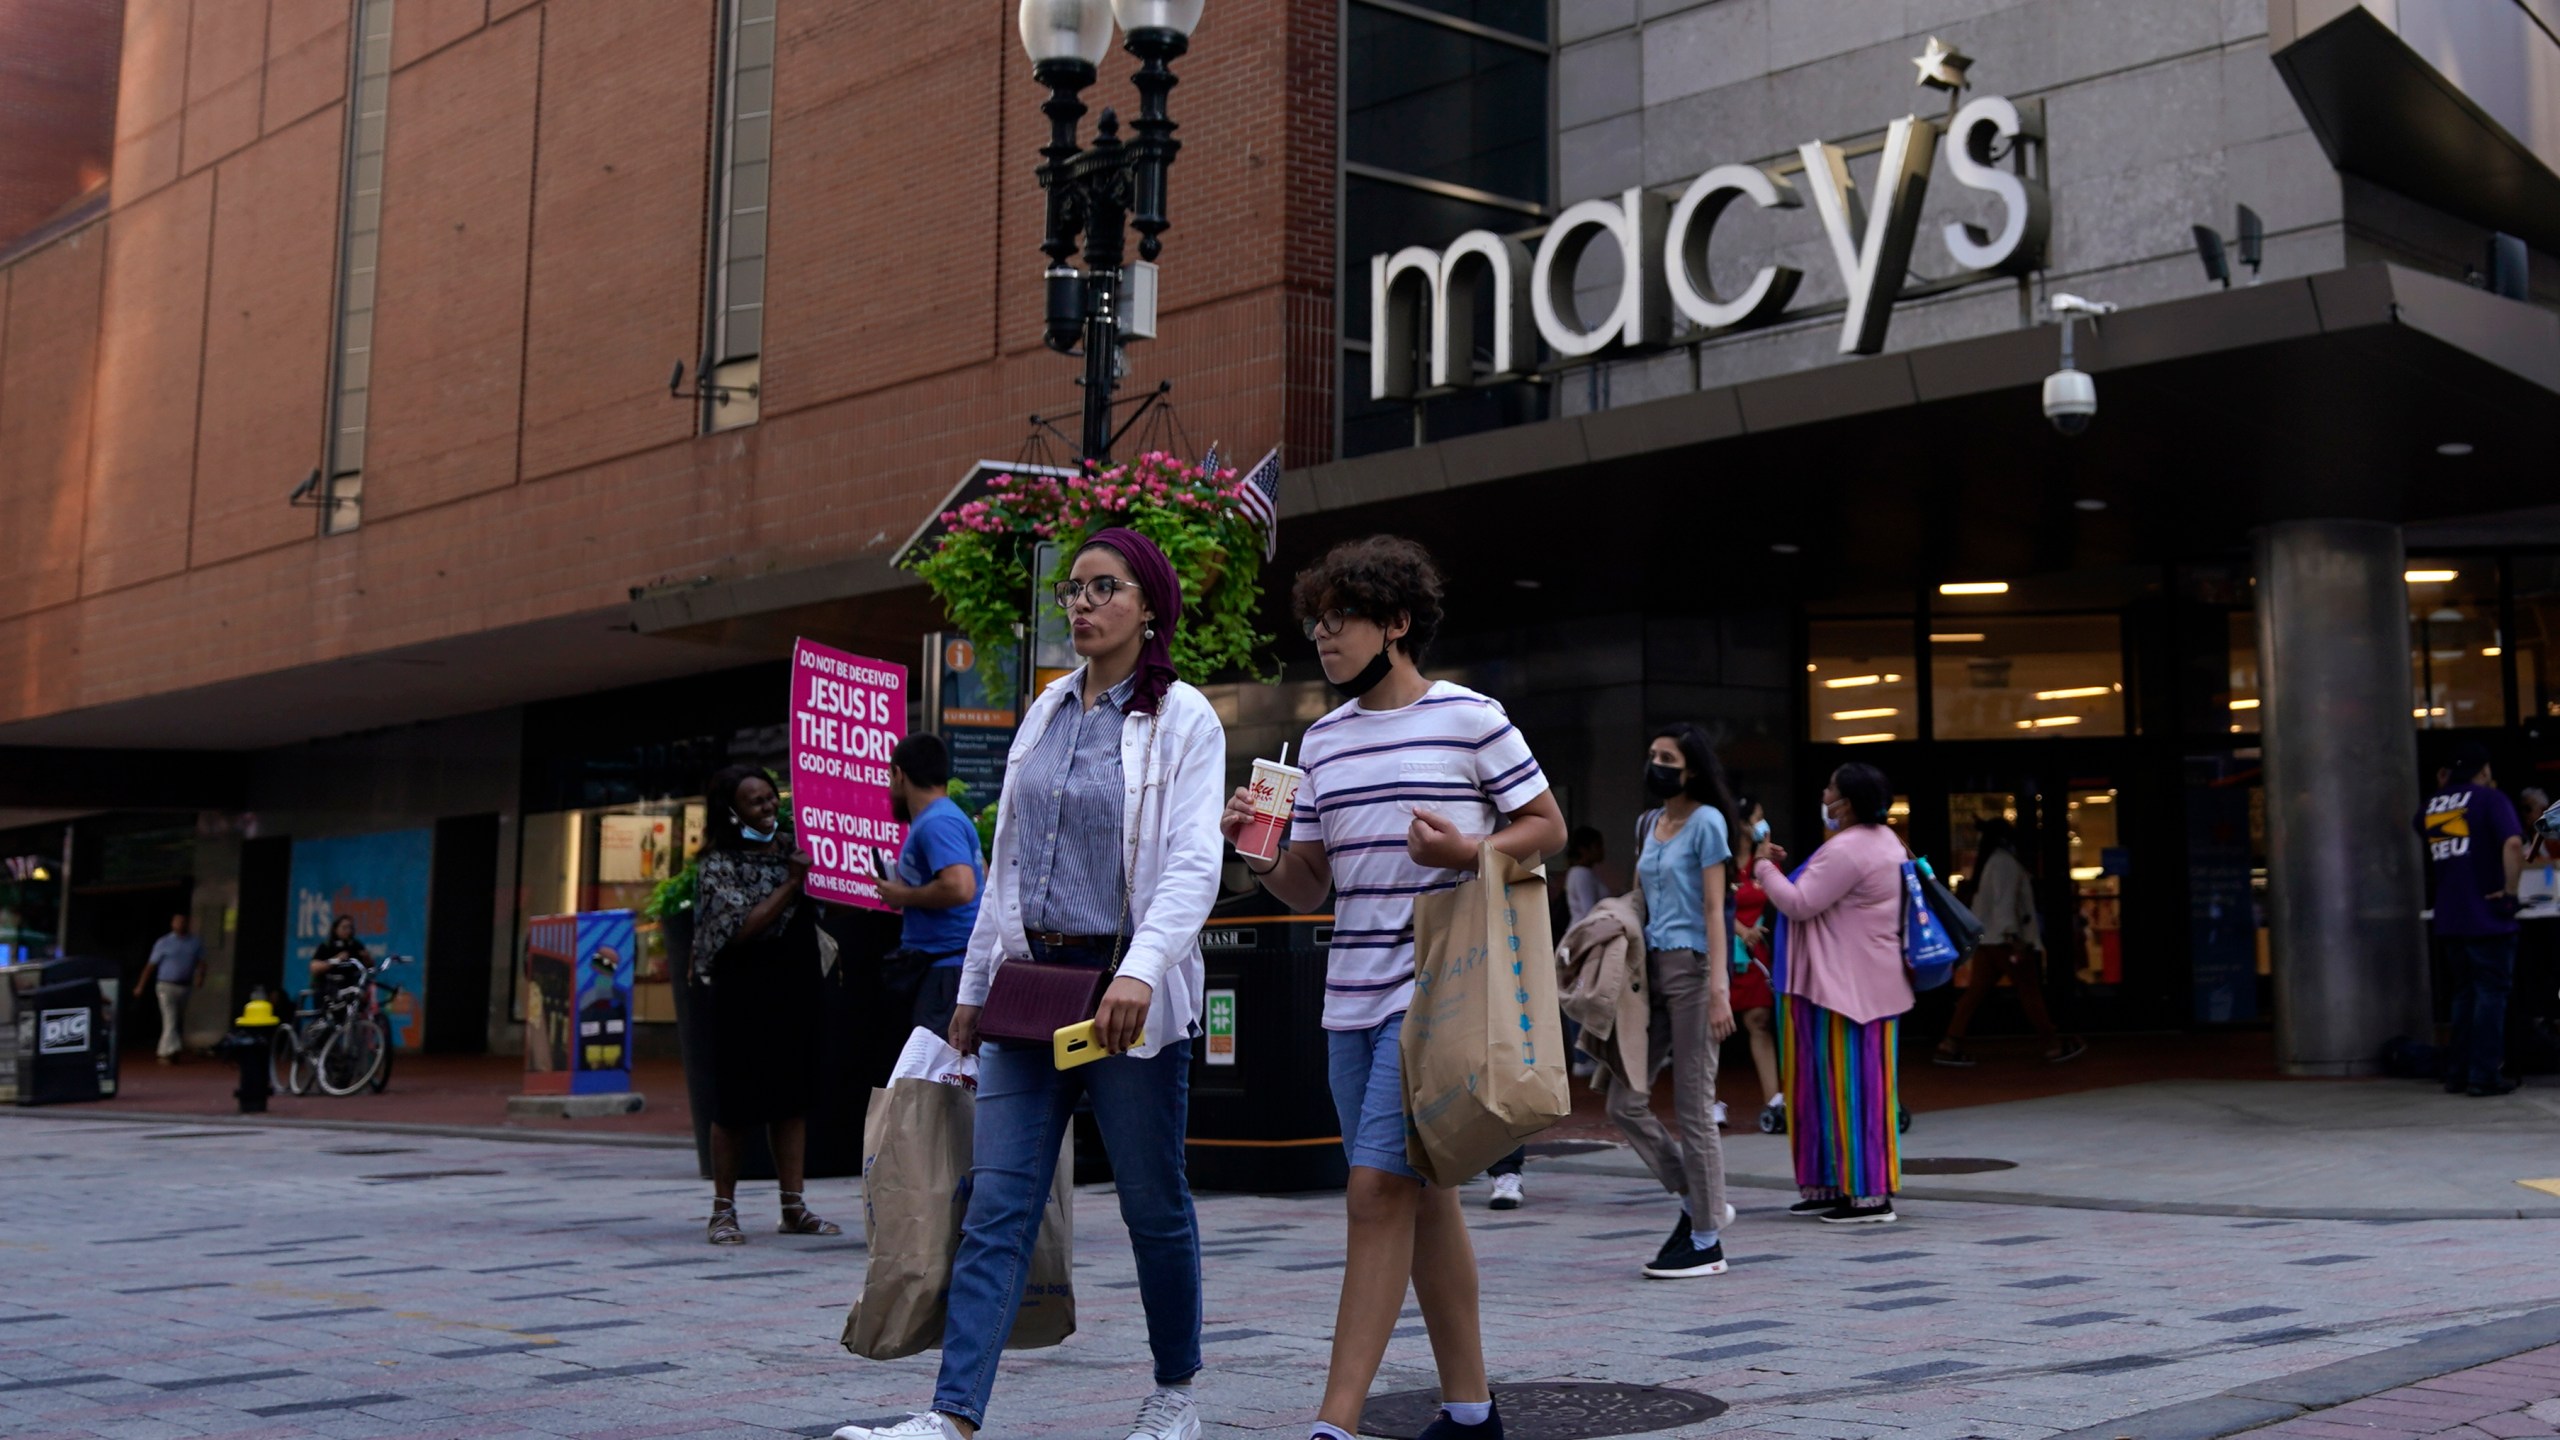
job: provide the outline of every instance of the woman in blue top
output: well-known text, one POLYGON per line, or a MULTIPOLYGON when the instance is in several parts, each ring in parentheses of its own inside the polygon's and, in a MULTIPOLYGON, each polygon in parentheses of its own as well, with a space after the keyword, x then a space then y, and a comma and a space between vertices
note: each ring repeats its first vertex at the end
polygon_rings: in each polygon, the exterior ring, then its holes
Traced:
POLYGON ((1646 908, 1647 975, 1650 997, 1648 1079, 1670 1064, 1679 1132, 1676 1140, 1649 1110, 1646 1090, 1612 1073, 1607 1086, 1607 1110, 1666 1189, 1681 1198, 1683 1214, 1644 1274, 1657 1279, 1718 1275, 1727 1269, 1719 1232, 1734 1214, 1727 1203, 1719 1131, 1713 1117, 1719 1048, 1736 1028, 1730 1001, 1730 935, 1726 880, 1735 810, 1724 772, 1704 734, 1693 724, 1678 724, 1658 732, 1651 741, 1644 780, 1647 793, 1662 803, 1644 826, 1636 873, 1646 908))

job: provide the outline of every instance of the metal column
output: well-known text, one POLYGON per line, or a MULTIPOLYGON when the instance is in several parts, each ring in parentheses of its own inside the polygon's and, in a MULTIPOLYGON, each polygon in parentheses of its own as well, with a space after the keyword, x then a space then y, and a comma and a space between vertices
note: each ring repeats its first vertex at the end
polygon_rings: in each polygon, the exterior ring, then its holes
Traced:
POLYGON ((2431 1037, 2421 858, 2412 825, 2418 803, 2403 544, 2396 525, 2365 520, 2287 520, 2256 533, 2256 589, 2269 863, 2269 909, 2277 1010, 2277 1059, 2286 1074, 2340 1075, 2376 1072, 2383 1044, 2397 1035, 2431 1037))

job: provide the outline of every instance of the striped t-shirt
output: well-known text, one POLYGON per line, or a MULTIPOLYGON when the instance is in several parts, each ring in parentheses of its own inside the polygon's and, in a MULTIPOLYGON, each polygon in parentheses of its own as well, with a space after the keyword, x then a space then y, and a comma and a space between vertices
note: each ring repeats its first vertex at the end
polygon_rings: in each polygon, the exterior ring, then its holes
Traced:
POLYGON ((1463 873, 1417 865, 1408 852, 1406 839, 1416 807, 1442 815, 1465 834, 1480 836, 1550 788, 1527 743, 1496 701, 1460 686, 1439 681, 1411 706, 1374 712, 1348 703, 1311 726, 1301 746, 1305 777, 1298 794, 1291 839, 1324 844, 1335 888, 1335 923, 1330 948, 1323 1024, 1330 1031, 1376 1026, 1409 1008, 1415 970, 1413 904, 1418 895, 1455 888, 1463 873))

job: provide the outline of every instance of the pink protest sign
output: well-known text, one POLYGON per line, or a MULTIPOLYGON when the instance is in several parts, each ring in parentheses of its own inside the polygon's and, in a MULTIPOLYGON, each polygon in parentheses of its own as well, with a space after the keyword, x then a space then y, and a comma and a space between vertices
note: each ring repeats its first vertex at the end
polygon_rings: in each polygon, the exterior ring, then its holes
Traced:
POLYGON ((887 910, 878 893, 878 877, 892 872, 905 828, 892 818, 889 784, 891 754, 906 732, 908 671, 901 665, 855 656, 803 639, 795 641, 791 682, 790 726, 791 797, 797 842, 813 858, 804 891, 815 900, 887 910))

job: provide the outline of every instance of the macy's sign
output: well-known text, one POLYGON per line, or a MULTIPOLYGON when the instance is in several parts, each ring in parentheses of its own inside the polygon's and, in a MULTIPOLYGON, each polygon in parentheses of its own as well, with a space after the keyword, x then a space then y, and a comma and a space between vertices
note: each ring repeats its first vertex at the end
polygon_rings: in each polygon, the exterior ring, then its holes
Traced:
MULTIPOLYGON (((1957 184, 1993 198, 2001 216, 1995 228, 1950 221, 1938 238, 1959 272, 1933 289, 2042 267, 2050 205, 2042 177, 2042 104, 1984 95, 1962 104, 1943 122, 1912 115, 1891 122, 1882 141, 1872 195, 1862 195, 1849 173, 1850 151, 1821 140, 1799 146, 1803 183, 1752 163, 1719 165, 1698 176, 1676 200, 1633 187, 1614 199, 1585 200, 1557 215, 1532 253, 1523 241, 1476 229, 1437 249, 1417 246, 1371 257, 1371 387, 1376 398, 1410 398, 1421 388, 1465 387, 1518 378, 1535 364, 1529 328, 1552 355, 1569 361, 1668 345, 1675 313, 1708 337, 1770 324, 1784 316, 1803 278, 1801 270, 1766 264, 1737 290, 1720 294, 1708 280, 1708 253, 1717 224, 1737 201, 1768 211, 1801 209, 1808 191, 1845 286, 1841 353, 1872 354, 1882 350, 1894 305, 1904 293, 1926 188, 1944 147, 1944 164, 1957 184), (1577 270, 1591 246, 1614 244, 1622 264, 1614 304, 1596 321, 1584 315, 1575 295, 1577 270), (1478 367, 1477 299, 1490 287, 1489 369, 1478 367)), ((1917 64, 1922 85, 1957 94, 1971 61, 1933 39, 1917 64)))

